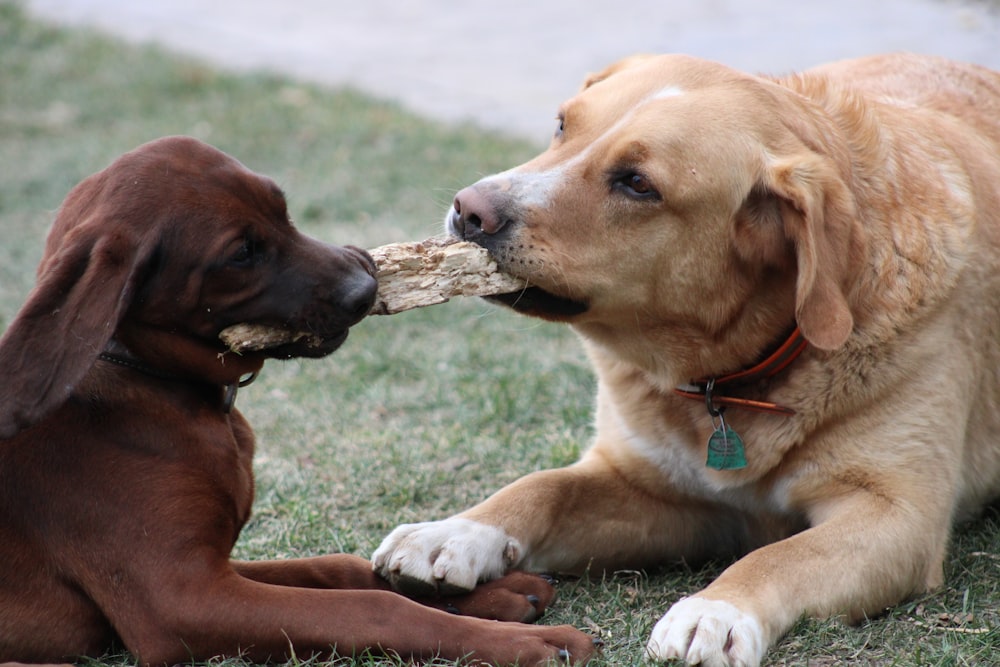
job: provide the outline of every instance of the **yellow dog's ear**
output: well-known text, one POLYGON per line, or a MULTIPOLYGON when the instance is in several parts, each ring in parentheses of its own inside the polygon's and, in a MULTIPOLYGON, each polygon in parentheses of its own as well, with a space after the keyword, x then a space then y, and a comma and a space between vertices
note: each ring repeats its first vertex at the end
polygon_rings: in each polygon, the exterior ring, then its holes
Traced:
POLYGON ((819 349, 832 350, 842 346, 853 330, 854 321, 845 290, 852 270, 860 258, 859 244, 862 232, 857 216, 854 197, 830 158, 815 153, 808 152, 774 160, 766 167, 764 188, 776 195, 785 235, 794 245, 798 271, 796 287, 796 321, 806 339, 819 349))
POLYGON ((588 74, 581 87, 580 92, 587 89, 596 84, 607 79, 615 74, 628 68, 634 65, 654 57, 652 54, 637 54, 622 59, 610 65, 599 72, 588 74))

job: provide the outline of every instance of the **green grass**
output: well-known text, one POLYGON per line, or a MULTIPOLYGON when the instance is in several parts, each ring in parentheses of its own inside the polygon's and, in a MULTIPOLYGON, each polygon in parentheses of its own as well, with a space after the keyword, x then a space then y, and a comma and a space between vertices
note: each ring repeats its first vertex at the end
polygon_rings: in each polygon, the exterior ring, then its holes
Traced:
MULTIPOLYGON (((62 198, 75 183, 138 144, 165 134, 193 134, 231 153, 253 169, 273 176, 289 194, 292 216, 305 231, 330 242, 367 247, 436 234, 446 204, 457 189, 483 174, 510 167, 532 155, 538 147, 474 129, 436 124, 350 90, 329 90, 270 75, 233 75, 151 48, 132 47, 82 31, 54 30, 29 21, 13 5, 0 3, 0 269, 0 330, 7 325, 30 288, 46 230, 62 198)), ((443 517, 466 507, 526 472, 572 462, 588 441, 594 381, 575 339, 567 329, 526 319, 475 300, 457 300, 446 305, 362 322, 341 351, 326 360, 268 363, 260 381, 240 393, 239 405, 255 426, 259 440, 257 505, 236 550, 241 558, 271 558, 343 551, 368 556, 389 529, 402 522, 443 517)), ((961 530, 947 563, 947 587, 855 628, 832 621, 802 621, 768 657, 769 665, 981 665, 1000 664, 1000 516, 994 509, 985 518, 961 530)), ((640 664, 641 649, 654 623, 674 600, 707 584, 723 565, 692 571, 676 569, 650 574, 627 572, 597 580, 563 580, 560 599, 544 622, 566 622, 602 635, 607 647, 597 666, 640 664)), ((336 660, 337 665, 392 665, 392 659, 336 660)), ((101 664, 132 664, 128 655, 113 655, 101 664)))

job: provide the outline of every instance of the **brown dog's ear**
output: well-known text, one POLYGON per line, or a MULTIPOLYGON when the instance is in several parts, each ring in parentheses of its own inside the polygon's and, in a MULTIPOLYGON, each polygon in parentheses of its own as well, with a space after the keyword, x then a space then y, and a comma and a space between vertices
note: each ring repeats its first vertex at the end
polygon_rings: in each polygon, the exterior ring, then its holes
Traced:
POLYGON ((856 246, 860 232, 853 196, 830 160, 817 154, 808 153, 774 160, 766 169, 764 188, 777 195, 785 235, 794 245, 798 268, 796 291, 796 321, 806 339, 819 349, 832 350, 841 346, 852 332, 854 321, 845 291, 851 268, 858 259, 856 246))
MULTIPOLYGON (((67 225, 65 220, 57 220, 47 246, 46 256, 39 268, 37 284, 0 341, 0 365, 3 381, 0 385, 0 439, 9 438, 41 419, 64 402, 103 350, 130 304, 140 267, 152 253, 152 248, 141 248, 134 232, 121 225, 100 224, 96 214, 90 220, 72 227, 59 238, 52 237, 67 225)), ((65 204, 59 218, 73 214, 65 204)))

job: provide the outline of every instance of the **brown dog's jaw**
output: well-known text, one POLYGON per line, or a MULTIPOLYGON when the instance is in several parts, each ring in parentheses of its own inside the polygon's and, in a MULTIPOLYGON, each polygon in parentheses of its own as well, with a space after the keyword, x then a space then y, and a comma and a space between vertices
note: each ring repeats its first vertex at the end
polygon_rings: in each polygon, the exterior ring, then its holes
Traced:
POLYGON ((267 350, 267 357, 275 359, 308 358, 321 358, 334 352, 345 342, 348 336, 349 330, 345 329, 337 334, 325 335, 321 337, 313 335, 298 341, 272 348, 267 350))

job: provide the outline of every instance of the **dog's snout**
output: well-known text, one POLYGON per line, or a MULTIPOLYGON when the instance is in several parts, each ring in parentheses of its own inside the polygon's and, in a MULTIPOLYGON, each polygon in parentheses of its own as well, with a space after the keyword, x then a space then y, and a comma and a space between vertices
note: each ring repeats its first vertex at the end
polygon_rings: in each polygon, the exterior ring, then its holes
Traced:
POLYGON ((459 191, 454 200, 453 205, 457 218, 457 230, 466 238, 478 232, 489 235, 494 235, 501 231, 509 222, 481 191, 472 186, 459 191))
POLYGON ((351 245, 345 245, 344 249, 354 254, 362 268, 373 277, 377 277, 377 266, 373 258, 367 250, 351 245))
POLYGON ((370 311, 375 301, 378 286, 376 266, 368 253, 356 248, 347 248, 348 252, 353 252, 357 258, 359 271, 355 268, 339 287, 337 298, 339 309, 353 321, 359 321, 370 311))
POLYGON ((376 298, 377 282, 373 277, 367 274, 363 274, 348 282, 341 295, 341 309, 355 321, 360 320, 370 311, 376 298))

